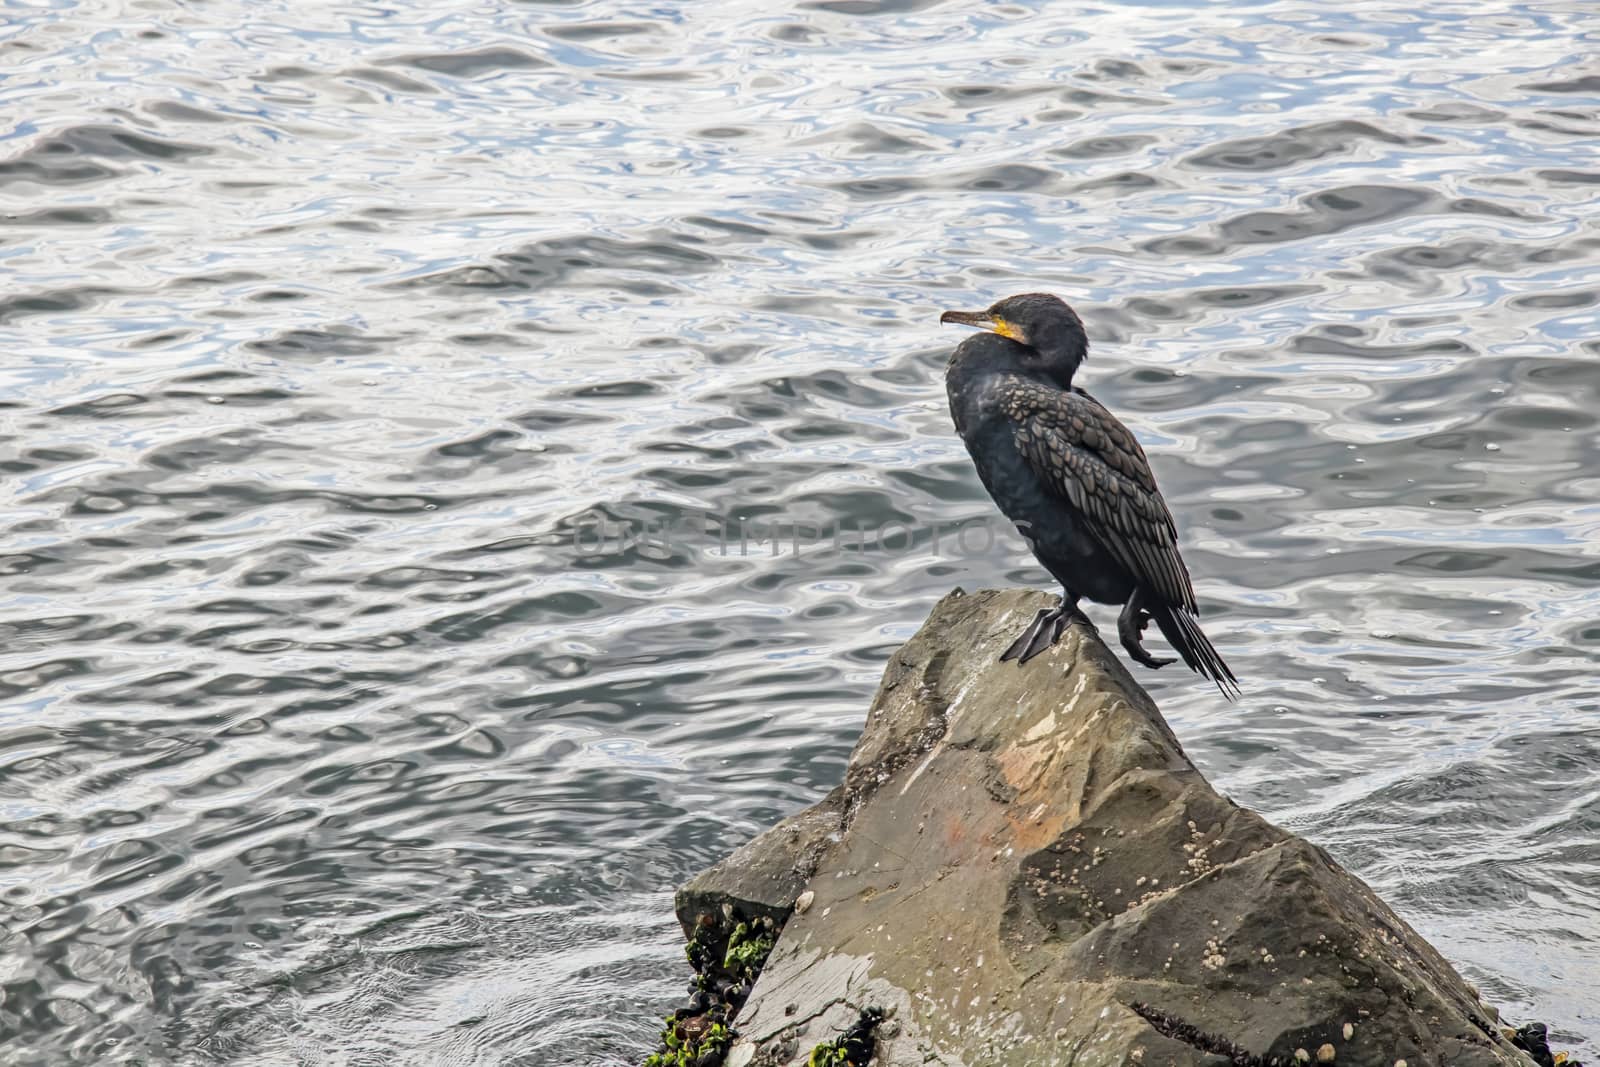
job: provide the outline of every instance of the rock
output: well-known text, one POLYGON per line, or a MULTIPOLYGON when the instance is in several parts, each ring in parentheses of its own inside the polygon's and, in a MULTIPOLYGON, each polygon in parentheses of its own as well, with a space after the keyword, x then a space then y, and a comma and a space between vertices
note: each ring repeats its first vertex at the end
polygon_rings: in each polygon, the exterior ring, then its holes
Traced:
POLYGON ((819 803, 779 823, 679 889, 675 896, 675 911, 687 940, 693 937, 700 914, 717 913, 730 908, 749 918, 771 917, 779 925, 786 921, 824 854, 838 842, 842 823, 844 790, 841 785, 819 803))
POLYGON ((1024 667, 997 656, 1049 597, 1025 591, 956 593, 941 600, 920 632, 891 658, 841 787, 816 806, 751 842, 680 891, 677 910, 688 932, 698 914, 730 903, 742 913, 788 920, 735 1024, 728 1064, 798 1065, 876 1009, 888 1020, 877 1030, 875 1066, 965 1065, 969 1067, 1289 1065, 1312 1058, 1344 1065, 1529 1065, 1492 1025, 1462 979, 1432 947, 1326 853, 1217 794, 1191 764, 1153 703, 1095 633, 1076 623, 1058 646, 1024 667), (795 899, 809 889, 810 908, 792 915, 795 899))

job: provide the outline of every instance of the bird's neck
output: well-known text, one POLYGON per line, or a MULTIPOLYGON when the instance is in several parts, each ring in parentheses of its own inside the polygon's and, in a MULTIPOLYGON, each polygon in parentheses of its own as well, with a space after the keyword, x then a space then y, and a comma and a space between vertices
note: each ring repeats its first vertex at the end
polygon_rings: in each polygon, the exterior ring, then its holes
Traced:
POLYGON ((958 429, 964 437, 992 428, 1008 426, 1005 397, 1010 393, 1009 386, 1020 380, 1057 388, 1068 388, 1046 372, 1031 349, 992 334, 982 334, 972 338, 957 348, 946 369, 946 381, 951 409, 958 429))
POLYGON ((1065 390, 1072 390, 1074 386, 1074 377, 1084 359, 1085 353, 1081 348, 1047 351, 1041 354, 1035 365, 1038 371, 1053 384, 1065 390))
POLYGON ((1032 351, 1017 343, 991 334, 980 334, 972 337, 959 346, 953 354, 946 369, 947 381, 952 389, 965 391, 986 381, 1008 376, 1017 376, 1042 381, 1046 380, 1031 359, 1032 351))
POLYGON ((1082 351, 1041 350, 1004 340, 1003 347, 989 347, 980 356, 982 373, 1013 374, 1069 391, 1075 388, 1074 377, 1083 360, 1082 351))

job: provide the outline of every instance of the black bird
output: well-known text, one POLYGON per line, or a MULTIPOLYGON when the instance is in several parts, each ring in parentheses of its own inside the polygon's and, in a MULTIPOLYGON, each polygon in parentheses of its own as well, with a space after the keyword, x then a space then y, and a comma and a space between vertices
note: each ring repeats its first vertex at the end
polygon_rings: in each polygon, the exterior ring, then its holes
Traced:
POLYGON ((939 321, 974 326, 987 331, 962 341, 946 368, 947 391, 955 424, 990 495, 1028 541, 1036 558, 1065 589, 1060 607, 1042 611, 1000 658, 1023 663, 1054 645, 1075 613, 1081 596, 1100 603, 1123 604, 1117 632, 1132 659, 1153 669, 1174 661, 1154 658, 1142 645, 1142 634, 1151 619, 1192 670, 1210 677, 1230 699, 1239 694, 1237 679, 1199 627, 1192 582, 1178 551, 1176 527, 1136 437, 1094 398, 1073 384, 1073 376, 1087 355, 1088 340, 1080 317, 1053 294, 1009 296, 981 312, 946 311, 939 321))

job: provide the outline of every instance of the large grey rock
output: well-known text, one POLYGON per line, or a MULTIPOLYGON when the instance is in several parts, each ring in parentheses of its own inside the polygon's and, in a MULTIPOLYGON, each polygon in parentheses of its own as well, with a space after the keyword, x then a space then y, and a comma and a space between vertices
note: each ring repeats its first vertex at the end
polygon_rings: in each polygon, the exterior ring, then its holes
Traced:
POLYGON ((877 1064, 989 1067, 1264 1064, 1332 1054, 1339 1065, 1528 1065, 1498 1034, 1488 1010, 1445 960, 1368 889, 1320 850, 1218 795, 1192 766, 1151 700, 1096 635, 1077 624, 1056 649, 1020 668, 996 657, 1047 598, 1034 592, 985 592, 946 596, 917 635, 891 658, 840 791, 752 843, 687 887, 678 904, 687 931, 698 911, 728 903, 782 915, 804 890, 810 906, 790 918, 739 1018, 731 1066, 803 1064, 814 1045, 837 1036, 871 1005, 893 1013, 879 1031, 877 1064))
POLYGON ((699 915, 719 913, 724 905, 730 905, 746 918, 770 917, 781 926, 828 850, 839 841, 842 826, 844 789, 842 785, 814 806, 785 819, 774 828, 752 840, 677 890, 674 909, 687 939, 694 936, 699 915))

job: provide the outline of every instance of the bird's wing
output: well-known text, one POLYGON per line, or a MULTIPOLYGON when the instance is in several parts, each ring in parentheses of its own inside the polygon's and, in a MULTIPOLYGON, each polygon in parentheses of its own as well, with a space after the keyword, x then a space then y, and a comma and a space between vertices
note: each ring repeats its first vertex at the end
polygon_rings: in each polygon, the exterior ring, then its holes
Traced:
POLYGON ((1198 613, 1191 580, 1178 552, 1176 525, 1158 490, 1147 460, 1133 433, 1090 396, 1079 391, 1065 392, 1032 382, 1020 382, 1009 390, 1006 400, 1015 430, 1016 441, 1029 465, 1053 493, 1081 515, 1090 533, 1144 588, 1166 604, 1198 613))

